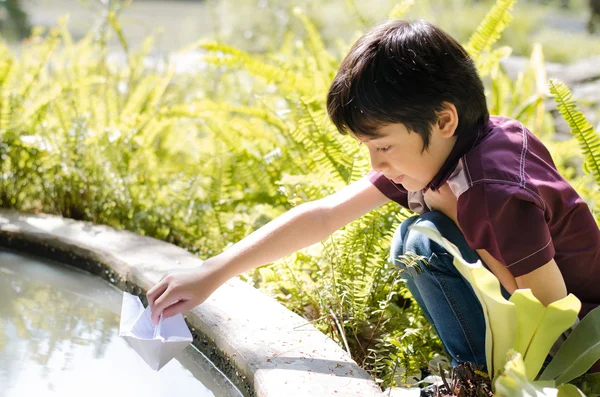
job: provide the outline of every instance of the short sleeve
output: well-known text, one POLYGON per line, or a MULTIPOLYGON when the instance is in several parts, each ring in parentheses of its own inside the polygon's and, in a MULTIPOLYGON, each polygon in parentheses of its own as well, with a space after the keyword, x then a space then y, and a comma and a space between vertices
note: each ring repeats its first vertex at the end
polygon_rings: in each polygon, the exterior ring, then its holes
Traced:
POLYGON ((546 264, 554 258, 555 251, 548 225, 545 219, 544 212, 534 196, 526 190, 518 186, 502 184, 480 184, 473 186, 459 197, 457 211, 459 225, 471 249, 485 249, 496 259, 505 265, 514 277, 522 276, 546 264))
POLYGON ((371 170, 367 175, 371 183, 378 189, 387 197, 391 200, 396 202, 404 207, 408 208, 408 194, 406 190, 400 185, 396 184, 390 180, 381 173, 371 170))

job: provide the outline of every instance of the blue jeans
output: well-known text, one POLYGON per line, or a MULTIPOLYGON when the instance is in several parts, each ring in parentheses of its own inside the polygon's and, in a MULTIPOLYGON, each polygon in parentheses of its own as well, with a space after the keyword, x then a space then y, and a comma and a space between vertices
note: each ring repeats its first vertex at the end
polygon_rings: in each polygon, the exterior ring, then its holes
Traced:
MULTIPOLYGON (((422 234, 408 229, 411 224, 419 224, 436 229, 448 240, 457 246, 466 261, 473 263, 480 259, 479 255, 469 247, 461 231, 452 220, 440 212, 432 211, 419 216, 412 217, 404 221, 394 235, 391 250, 391 259, 394 264, 404 268, 406 267, 398 261, 398 256, 411 252, 426 258, 427 264, 421 264, 422 272, 417 273, 414 269, 408 269, 403 275, 410 291, 429 322, 433 325, 455 366, 460 362, 469 361, 486 371, 485 352, 485 335, 486 331, 485 320, 482 308, 472 288, 455 267, 453 263, 453 258, 445 249, 422 234)), ((507 298, 511 295, 502 287, 502 294, 507 298)))

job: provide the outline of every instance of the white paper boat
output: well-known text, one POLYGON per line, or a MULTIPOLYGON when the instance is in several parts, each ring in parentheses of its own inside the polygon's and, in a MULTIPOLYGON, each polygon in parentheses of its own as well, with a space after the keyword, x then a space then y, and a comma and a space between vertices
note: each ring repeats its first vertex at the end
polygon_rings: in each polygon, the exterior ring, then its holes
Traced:
POLYGON ((120 325, 120 334, 151 368, 158 371, 193 341, 192 336, 181 314, 165 319, 161 315, 158 326, 154 326, 151 320, 151 312, 150 307, 144 308, 140 300, 137 296, 124 292, 120 325))

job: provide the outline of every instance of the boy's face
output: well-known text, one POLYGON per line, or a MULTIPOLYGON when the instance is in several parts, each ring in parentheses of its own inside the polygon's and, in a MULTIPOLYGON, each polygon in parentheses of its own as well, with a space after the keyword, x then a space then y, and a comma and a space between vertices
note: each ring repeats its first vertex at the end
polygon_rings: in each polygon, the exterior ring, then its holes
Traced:
POLYGON ((370 157, 373 170, 383 173, 387 178, 403 186, 408 191, 414 192, 422 190, 429 184, 439 171, 450 153, 456 141, 453 135, 456 128, 457 120, 452 120, 453 114, 444 119, 444 116, 432 127, 429 148, 423 151, 423 141, 420 135, 416 133, 410 133, 403 124, 388 124, 377 129, 381 137, 371 139, 364 137, 358 139, 369 148, 370 157))

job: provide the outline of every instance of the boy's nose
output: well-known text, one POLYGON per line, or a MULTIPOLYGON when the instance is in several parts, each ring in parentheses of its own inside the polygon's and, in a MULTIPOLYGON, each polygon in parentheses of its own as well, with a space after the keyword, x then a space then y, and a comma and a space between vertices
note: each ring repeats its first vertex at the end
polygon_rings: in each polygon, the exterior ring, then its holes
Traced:
POLYGON ((370 153, 370 157, 371 167, 374 171, 379 172, 384 174, 389 170, 389 166, 386 160, 380 156, 375 152, 371 151, 370 153))
POLYGON ((383 161, 378 161, 371 157, 371 168, 375 171, 385 174, 389 169, 387 162, 383 161))

